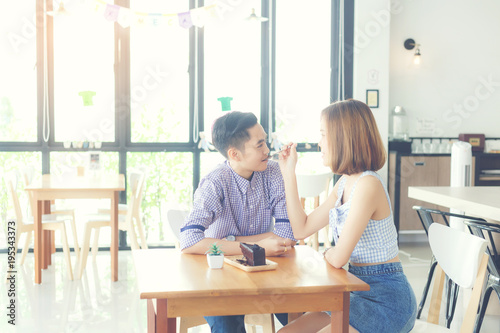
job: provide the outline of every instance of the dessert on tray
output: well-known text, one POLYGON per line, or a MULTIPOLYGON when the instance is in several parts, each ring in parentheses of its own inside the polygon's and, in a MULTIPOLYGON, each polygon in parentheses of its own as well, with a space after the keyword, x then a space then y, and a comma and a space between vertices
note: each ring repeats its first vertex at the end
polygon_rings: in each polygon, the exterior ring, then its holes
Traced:
POLYGON ((244 265, 253 266, 257 266, 266 265, 265 249, 256 244, 240 243, 240 247, 242 251, 243 255, 245 259, 240 259, 237 261, 244 265))

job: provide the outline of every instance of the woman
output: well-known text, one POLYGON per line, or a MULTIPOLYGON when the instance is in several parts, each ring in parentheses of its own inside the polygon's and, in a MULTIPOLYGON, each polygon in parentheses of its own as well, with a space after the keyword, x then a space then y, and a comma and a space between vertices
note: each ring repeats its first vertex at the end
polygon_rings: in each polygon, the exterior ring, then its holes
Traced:
MULTIPOLYGON (((333 172, 342 176, 325 202, 307 216, 303 209, 298 194, 295 170, 297 160, 296 143, 280 155, 280 166, 284 179, 288 214, 295 238, 304 239, 321 229, 329 223, 332 228, 336 246, 324 250, 324 256, 328 263, 339 269, 349 262, 349 271, 370 285, 370 291, 351 292, 350 301, 350 332, 384 332, 409 332, 413 327, 416 315, 416 301, 413 291, 404 274, 398 255, 397 233, 394 224, 390 199, 380 176, 376 173, 385 163, 386 153, 371 110, 366 104, 355 100, 334 102, 322 111, 320 128, 321 138, 319 144, 324 164, 330 167, 333 172)), ((280 333, 301 332, 330 332, 330 317, 328 313, 317 312, 305 314, 282 329, 280 333)))

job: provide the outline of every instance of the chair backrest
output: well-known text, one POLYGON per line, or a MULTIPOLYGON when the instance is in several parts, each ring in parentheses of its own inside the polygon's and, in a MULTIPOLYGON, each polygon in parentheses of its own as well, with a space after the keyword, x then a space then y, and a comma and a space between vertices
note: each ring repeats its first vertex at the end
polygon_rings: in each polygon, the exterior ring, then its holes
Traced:
POLYGON ((464 220, 464 222, 468 227, 471 233, 488 241, 487 252, 490 257, 488 264, 488 268, 489 272, 499 278, 500 278, 500 256, 498 247, 500 246, 500 225, 481 221, 464 220))
POLYGON ((426 234, 428 235, 428 230, 431 224, 435 222, 439 222, 441 220, 446 226, 450 225, 447 217, 454 217, 476 221, 485 221, 484 219, 453 213, 443 211, 435 209, 428 208, 420 206, 413 206, 412 209, 416 210, 426 234))
POLYGON ((15 214, 17 221, 17 223, 24 224, 23 216, 21 207, 18 194, 17 193, 17 189, 18 177, 16 173, 11 173, 7 175, 6 175, 4 179, 6 184, 8 193, 13 203, 15 214))
MULTIPOLYGON (((35 168, 30 165, 26 165, 28 166, 25 166, 20 169, 21 177, 22 180, 25 187, 31 184, 33 180, 35 172, 35 168)), ((36 204, 34 199, 33 194, 31 191, 27 191, 28 195, 30 212, 32 214, 35 210, 35 204, 36 204)))
POLYGON ((127 219, 131 219, 135 216, 135 212, 139 209, 143 193, 143 190, 145 182, 145 173, 138 171, 134 171, 130 173, 128 186, 130 187, 131 192, 130 201, 128 204, 127 215, 127 219))
POLYGON ((333 177, 333 172, 325 172, 327 173, 315 174, 297 174, 297 184, 299 196, 300 198, 315 197, 319 196, 322 192, 328 192, 329 185, 333 177))
POLYGON ((172 209, 167 212, 167 218, 172 232, 176 238, 177 242, 176 243, 176 247, 179 247, 178 240, 179 242, 180 236, 180 229, 189 213, 189 211, 185 210, 180 210, 172 209))
POLYGON ((444 272, 450 279, 461 287, 468 289, 473 288, 470 299, 462 324, 461 332, 472 332, 486 274, 488 260, 488 256, 485 252, 487 244, 486 240, 462 231, 455 228, 451 228, 438 223, 432 223, 429 228, 429 241, 432 252, 438 263, 436 268, 433 294, 429 310, 428 321, 435 324, 439 324, 439 314, 443 289, 442 284, 444 280, 444 272))

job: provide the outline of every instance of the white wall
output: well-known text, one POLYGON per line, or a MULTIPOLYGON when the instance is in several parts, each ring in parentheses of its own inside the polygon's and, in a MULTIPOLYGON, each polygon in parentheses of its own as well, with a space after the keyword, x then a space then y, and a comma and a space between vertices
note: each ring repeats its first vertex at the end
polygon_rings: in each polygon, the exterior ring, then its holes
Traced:
MULTIPOLYGON (((390 39, 390 27, 391 23, 390 4, 390 0, 355 0, 354 27, 354 52, 353 56, 354 60, 353 77, 354 84, 353 91, 353 98, 366 102, 366 89, 379 89, 379 108, 371 108, 374 115, 386 149, 388 140, 388 126, 389 98, 389 61, 390 39)), ((387 165, 378 173, 385 179, 387 179, 387 165)))
POLYGON ((390 28, 390 80, 389 109, 401 104, 406 110, 409 118, 410 136, 444 136, 457 137, 459 133, 483 133, 488 137, 500 137, 500 1, 496 0, 443 0, 439 1, 425 0, 392 0, 393 6, 390 28), (412 38, 421 45, 422 63, 419 67, 411 66, 412 51, 405 50, 403 44, 406 38, 412 38), (425 120, 430 126, 422 128, 418 124, 418 119, 425 120))

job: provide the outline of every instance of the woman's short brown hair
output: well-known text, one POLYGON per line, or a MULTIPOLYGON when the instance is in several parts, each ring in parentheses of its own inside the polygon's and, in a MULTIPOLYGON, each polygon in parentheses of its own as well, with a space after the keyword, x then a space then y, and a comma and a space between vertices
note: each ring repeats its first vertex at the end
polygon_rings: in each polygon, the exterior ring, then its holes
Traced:
POLYGON ((382 168, 386 160, 386 152, 374 118, 371 109, 364 103, 357 100, 349 99, 349 100, 334 102, 324 109, 321 114, 322 119, 326 122, 327 130, 327 139, 330 152, 330 167, 335 174, 345 174, 349 175, 354 174, 368 170, 376 171, 382 168))

